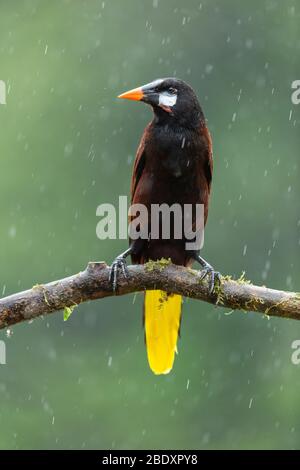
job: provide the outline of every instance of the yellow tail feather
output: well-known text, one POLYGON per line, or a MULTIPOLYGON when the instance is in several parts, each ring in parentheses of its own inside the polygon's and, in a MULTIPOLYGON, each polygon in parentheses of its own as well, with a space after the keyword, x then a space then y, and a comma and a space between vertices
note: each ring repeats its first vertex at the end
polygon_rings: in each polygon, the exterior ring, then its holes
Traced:
POLYGON ((177 341, 180 325, 181 310, 182 296, 175 294, 169 294, 160 290, 152 290, 145 293, 144 316, 146 342, 148 359, 151 370, 156 374, 166 374, 170 372, 172 368, 174 360, 175 352, 177 353, 177 341))

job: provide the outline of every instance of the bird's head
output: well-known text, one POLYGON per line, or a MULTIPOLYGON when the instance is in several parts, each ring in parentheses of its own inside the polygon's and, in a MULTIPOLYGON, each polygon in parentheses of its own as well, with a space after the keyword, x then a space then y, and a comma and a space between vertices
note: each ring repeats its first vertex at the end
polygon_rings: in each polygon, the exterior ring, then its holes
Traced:
POLYGON ((182 80, 175 78, 164 78, 155 80, 147 84, 121 94, 118 98, 133 100, 142 101, 148 104, 152 107, 157 119, 164 122, 177 124, 183 126, 191 127, 199 125, 199 120, 203 119, 203 114, 196 95, 192 88, 182 80))

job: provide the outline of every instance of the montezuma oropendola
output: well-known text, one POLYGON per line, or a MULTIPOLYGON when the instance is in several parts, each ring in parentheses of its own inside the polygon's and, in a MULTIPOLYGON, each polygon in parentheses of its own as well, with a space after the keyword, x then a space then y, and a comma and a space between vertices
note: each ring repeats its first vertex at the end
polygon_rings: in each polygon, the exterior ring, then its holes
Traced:
MULTIPOLYGON (((153 204, 200 204, 204 204, 204 225, 207 219, 213 167, 211 138, 206 124, 204 115, 195 93, 191 87, 183 81, 176 78, 166 78, 156 80, 148 84, 121 94, 119 98, 142 101, 150 105, 154 112, 154 118, 145 129, 138 148, 134 164, 131 185, 131 204, 144 204, 148 209, 153 204)), ((170 294, 157 290, 145 292, 144 313, 145 337, 150 368, 157 374, 167 374, 172 368, 177 345, 181 313, 181 295, 170 294)), ((209 276, 211 292, 216 280, 219 281, 219 274, 200 256, 199 250, 187 251, 184 237, 177 239, 173 235, 168 239, 151 239, 151 221, 150 219, 148 239, 130 240, 130 248, 117 257, 111 266, 110 277, 114 290, 117 288, 117 279, 119 268, 126 277, 126 257, 130 255, 134 264, 141 264, 151 260, 170 259, 176 265, 191 266, 196 259, 202 267, 201 278, 209 276)))

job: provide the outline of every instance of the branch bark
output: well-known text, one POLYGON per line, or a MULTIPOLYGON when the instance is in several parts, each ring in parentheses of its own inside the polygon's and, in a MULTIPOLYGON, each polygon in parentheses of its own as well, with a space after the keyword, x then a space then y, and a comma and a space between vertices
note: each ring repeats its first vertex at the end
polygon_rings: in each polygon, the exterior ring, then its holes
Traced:
MULTIPOLYGON (((222 277, 221 285, 216 288, 213 294, 209 293, 207 281, 200 281, 199 272, 159 261, 142 265, 128 266, 129 277, 125 279, 120 273, 119 278, 117 295, 123 295, 148 289, 159 289, 204 301, 234 310, 254 311, 270 316, 275 316, 300 320, 300 294, 296 293, 281 291, 253 285, 243 279, 233 280, 228 277, 222 277)), ((39 316, 46 315, 65 308, 76 306, 85 301, 98 299, 114 295, 108 279, 109 275, 109 268, 105 262, 90 262, 84 271, 72 276, 46 284, 35 286, 28 290, 0 299, 0 330, 20 322, 31 320, 39 316)))

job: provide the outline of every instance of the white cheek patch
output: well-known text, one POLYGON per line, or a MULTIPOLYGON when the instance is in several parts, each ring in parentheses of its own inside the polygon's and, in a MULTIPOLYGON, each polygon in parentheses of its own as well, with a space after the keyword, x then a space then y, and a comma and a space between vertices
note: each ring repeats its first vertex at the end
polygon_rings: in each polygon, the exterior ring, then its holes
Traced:
POLYGON ((159 106, 172 107, 176 104, 177 100, 177 96, 176 94, 172 95, 165 92, 159 94, 159 106))

